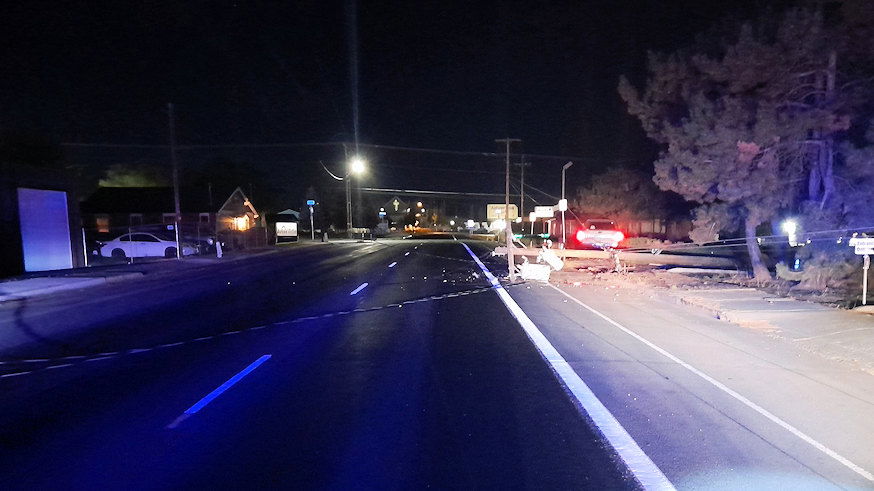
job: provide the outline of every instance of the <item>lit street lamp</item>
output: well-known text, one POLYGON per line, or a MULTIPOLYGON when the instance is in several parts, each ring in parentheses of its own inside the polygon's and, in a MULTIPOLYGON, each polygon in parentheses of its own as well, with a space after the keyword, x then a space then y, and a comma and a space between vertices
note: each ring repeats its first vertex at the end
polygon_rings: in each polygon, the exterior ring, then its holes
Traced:
POLYGON ((352 217, 352 210, 350 177, 352 174, 359 175, 365 172, 366 168, 366 161, 359 156, 353 156, 347 163, 347 171, 344 178, 346 186, 347 229, 347 233, 351 239, 353 226, 352 217))

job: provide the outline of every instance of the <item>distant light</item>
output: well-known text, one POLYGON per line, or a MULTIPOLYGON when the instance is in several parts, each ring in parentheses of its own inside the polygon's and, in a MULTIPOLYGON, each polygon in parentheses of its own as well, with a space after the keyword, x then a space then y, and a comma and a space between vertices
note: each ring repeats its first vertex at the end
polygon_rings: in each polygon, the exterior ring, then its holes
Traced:
POLYGON ((366 163, 364 159, 358 156, 350 158, 349 165, 349 169, 352 174, 360 174, 366 171, 366 163))
POLYGON ((449 221, 450 226, 455 226, 455 222, 454 220, 450 220, 450 223, 449 221))
POLYGON ((419 208, 422 208, 423 207, 423 203, 420 201, 415 205, 419 208))
POLYGON ((787 219, 782 222, 781 227, 782 231, 788 235, 792 235, 796 233, 798 225, 796 221, 792 219, 787 219))
POLYGON ((379 211, 383 212, 385 211, 384 207, 381 207, 379 211))
POLYGON ((492 230, 498 231, 502 230, 506 227, 506 223, 505 220, 501 219, 497 219, 490 224, 489 229, 492 230))
POLYGON ((466 223, 467 228, 473 228, 475 227, 475 223, 474 220, 470 219, 468 219, 466 223))
POLYGON ((517 217, 515 220, 516 223, 521 223, 522 221, 522 217, 517 217))

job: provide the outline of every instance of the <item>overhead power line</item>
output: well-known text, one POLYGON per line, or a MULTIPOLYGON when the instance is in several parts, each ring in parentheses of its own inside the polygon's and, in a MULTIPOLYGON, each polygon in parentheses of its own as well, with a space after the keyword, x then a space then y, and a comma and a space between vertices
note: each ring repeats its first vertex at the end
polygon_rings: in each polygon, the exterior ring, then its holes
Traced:
MULTIPOLYGON (((287 142, 269 143, 200 144, 187 144, 177 145, 177 150, 217 149, 231 149, 235 148, 254 149, 282 148, 317 147, 327 147, 347 145, 354 145, 353 142, 334 141, 336 142, 314 142, 292 143, 287 142)), ((488 157, 505 157, 505 153, 438 149, 421 147, 358 143, 359 147, 366 148, 440 154, 488 157)), ((166 149, 170 147, 165 144, 136 144, 100 142, 96 143, 86 142, 62 142, 59 146, 75 148, 115 148, 166 149)), ((636 161, 638 159, 606 159, 599 157, 592 157, 525 153, 524 157, 533 159, 550 160, 571 160, 585 162, 623 163, 636 161)), ((524 154, 510 153, 510 157, 520 157, 524 154)))

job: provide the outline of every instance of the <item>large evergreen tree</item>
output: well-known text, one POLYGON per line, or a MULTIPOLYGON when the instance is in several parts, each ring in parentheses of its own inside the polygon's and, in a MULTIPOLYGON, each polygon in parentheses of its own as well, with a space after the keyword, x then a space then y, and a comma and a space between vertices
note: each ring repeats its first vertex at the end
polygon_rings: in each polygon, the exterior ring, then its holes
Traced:
POLYGON ((662 189, 673 191, 703 206, 696 224, 730 232, 732 223, 742 224, 755 278, 770 277, 756 239, 756 227, 788 211, 798 211, 806 200, 822 208, 841 206, 846 199, 838 183, 848 158, 840 153, 841 142, 865 112, 866 101, 870 100, 867 85, 858 83, 870 68, 859 60, 870 59, 873 54, 852 41, 870 25, 871 13, 858 2, 846 2, 841 10, 827 11, 817 5, 792 9, 779 16, 768 16, 739 27, 730 38, 706 39, 695 46, 672 54, 650 54, 649 64, 650 77, 643 91, 639 91, 623 78, 618 88, 631 114, 639 118, 648 136, 664 146, 655 166, 655 183, 662 189), (851 23, 846 14, 852 10, 856 16, 851 23), (703 217, 721 222, 707 224, 703 217))

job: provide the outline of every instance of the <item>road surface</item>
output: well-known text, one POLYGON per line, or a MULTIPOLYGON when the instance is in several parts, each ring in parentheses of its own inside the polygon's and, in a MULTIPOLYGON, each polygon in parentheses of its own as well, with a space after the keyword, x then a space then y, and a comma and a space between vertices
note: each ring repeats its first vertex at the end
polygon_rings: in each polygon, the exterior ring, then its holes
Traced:
MULTIPOLYGON (((184 276, 162 275, 0 305, 0 388, 4 392, 0 420, 0 486, 4 489, 233 489, 264 488, 351 489, 446 488, 627 489, 637 485, 613 451, 587 422, 459 242, 445 241, 336 244, 310 247, 187 272, 184 276)), ((488 249, 473 245, 484 256, 488 249)))

